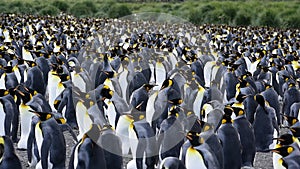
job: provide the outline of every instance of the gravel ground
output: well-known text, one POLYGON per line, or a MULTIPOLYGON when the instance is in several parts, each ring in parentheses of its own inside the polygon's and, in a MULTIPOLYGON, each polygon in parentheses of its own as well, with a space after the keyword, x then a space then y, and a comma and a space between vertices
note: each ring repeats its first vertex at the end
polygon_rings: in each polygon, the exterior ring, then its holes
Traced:
MULTIPOLYGON (((261 153, 257 152, 256 155, 254 163, 254 168, 257 169, 271 169, 273 168, 272 159, 272 153, 261 153)), ((72 149, 75 144, 74 143, 71 136, 68 132, 64 132, 64 133, 66 140, 67 151, 66 153, 67 157, 66 162, 66 168, 68 168, 69 161, 71 154, 72 149)), ((29 167, 27 164, 27 155, 26 151, 22 151, 16 150, 16 152, 20 159, 22 164, 22 166, 24 169, 26 168, 30 169, 33 167, 29 167)), ((130 159, 124 159, 124 164, 126 164, 130 159)), ((78 132, 79 131, 75 131, 76 135, 78 132)), ((16 143, 15 146, 16 148, 16 143)), ((125 166, 127 165, 123 165, 125 166)))

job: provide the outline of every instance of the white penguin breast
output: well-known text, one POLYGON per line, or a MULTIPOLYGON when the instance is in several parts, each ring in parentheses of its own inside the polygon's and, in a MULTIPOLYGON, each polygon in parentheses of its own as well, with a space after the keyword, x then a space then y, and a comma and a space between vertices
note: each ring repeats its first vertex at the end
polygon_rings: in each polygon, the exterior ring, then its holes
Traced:
POLYGON ((186 168, 189 169, 207 169, 207 167, 205 165, 204 160, 201 154, 195 149, 191 147, 189 147, 186 154, 186 168))
POLYGON ((0 131, 0 136, 2 136, 6 135, 5 132, 5 124, 4 126, 5 122, 5 119, 6 115, 4 111, 2 103, 0 103, 0 126, 1 124, 0 131))

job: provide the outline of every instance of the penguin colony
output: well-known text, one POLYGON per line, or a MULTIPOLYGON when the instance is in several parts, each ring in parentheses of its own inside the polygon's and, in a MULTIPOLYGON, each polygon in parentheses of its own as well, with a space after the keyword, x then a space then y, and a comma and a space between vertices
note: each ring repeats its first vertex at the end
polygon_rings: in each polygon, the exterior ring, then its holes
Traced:
POLYGON ((300 34, 299 30, 281 30, 263 27, 237 27, 206 25, 198 27, 187 24, 177 24, 89 18, 81 19, 62 14, 56 17, 6 14, 1 14, 0 23, 0 169, 23 168, 14 149, 27 151, 28 167, 40 169, 54 168, 119 169, 123 168, 134 169, 153 168, 168 169, 228 169, 253 168, 253 163, 256 152, 273 152, 273 168, 300 169, 299 139, 300 135, 300 93, 299 89, 300 71, 300 34), (69 132, 73 138, 75 145, 72 150, 69 164, 66 164, 66 144, 63 132, 69 132), (133 159, 126 164, 122 163, 125 156, 133 159), (285 133, 279 133, 279 128, 287 128, 285 133))

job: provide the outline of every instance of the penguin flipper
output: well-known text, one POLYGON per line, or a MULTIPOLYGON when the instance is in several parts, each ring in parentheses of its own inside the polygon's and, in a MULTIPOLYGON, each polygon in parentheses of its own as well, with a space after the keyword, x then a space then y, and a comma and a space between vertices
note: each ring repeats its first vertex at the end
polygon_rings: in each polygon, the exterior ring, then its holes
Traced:
POLYGON ((48 157, 51 144, 52 140, 52 138, 46 134, 45 136, 44 134, 44 138, 41 148, 41 160, 42 168, 48 168, 48 157))

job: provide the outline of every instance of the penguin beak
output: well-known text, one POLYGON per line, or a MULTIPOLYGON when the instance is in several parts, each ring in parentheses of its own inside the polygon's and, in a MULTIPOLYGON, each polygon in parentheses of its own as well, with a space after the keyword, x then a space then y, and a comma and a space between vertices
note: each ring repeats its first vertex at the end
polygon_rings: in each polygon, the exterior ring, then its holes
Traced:
POLYGON ((191 136, 187 135, 186 134, 186 138, 189 140, 193 140, 191 136))
POLYGON ((273 138, 273 140, 284 141, 284 139, 278 138, 273 138))
POLYGON ((140 110, 140 108, 144 102, 143 100, 139 105, 136 106, 136 109, 139 110, 140 110))
POLYGON ((16 91, 22 96, 24 97, 26 95, 24 93, 17 89, 16 91))

